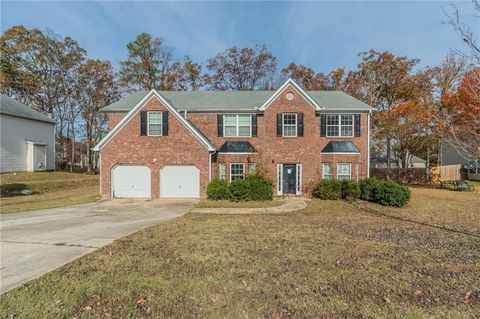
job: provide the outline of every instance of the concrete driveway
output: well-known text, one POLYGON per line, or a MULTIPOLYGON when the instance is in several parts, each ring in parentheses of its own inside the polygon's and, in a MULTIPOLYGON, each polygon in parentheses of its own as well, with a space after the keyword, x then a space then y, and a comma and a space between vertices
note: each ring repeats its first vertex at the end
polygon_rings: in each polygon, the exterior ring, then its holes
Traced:
POLYGON ((157 201, 127 200, 122 199, 96 203, 83 204, 67 207, 0 215, 0 245, 1 253, 0 270, 1 274, 0 293, 5 292, 32 279, 55 269, 75 259, 110 243, 117 239, 146 227, 166 221, 185 214, 193 207, 194 201, 165 200, 157 201))

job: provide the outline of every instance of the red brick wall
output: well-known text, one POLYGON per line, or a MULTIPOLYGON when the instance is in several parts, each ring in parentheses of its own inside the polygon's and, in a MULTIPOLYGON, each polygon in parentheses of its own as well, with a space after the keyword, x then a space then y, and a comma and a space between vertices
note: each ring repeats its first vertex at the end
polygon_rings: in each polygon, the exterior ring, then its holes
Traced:
MULTIPOLYGON (((140 136, 140 113, 138 113, 127 123, 125 127, 116 134, 101 150, 101 195, 105 198, 109 198, 111 194, 111 169, 118 164, 143 164, 148 166, 151 170, 151 182, 152 198, 159 198, 159 175, 161 167, 167 164, 192 164, 198 167, 200 171, 200 192, 203 197, 208 182, 209 164, 209 154, 205 146, 170 112, 169 117, 169 129, 168 136, 140 136)), ((152 98, 141 110, 146 111, 158 110, 163 111, 168 109, 156 98, 152 98)))
MULTIPOLYGON (((367 149, 368 139, 368 113, 361 113, 361 136, 349 138, 336 138, 320 137, 320 117, 312 106, 292 87, 287 87, 280 95, 267 109, 264 114, 258 116, 258 137, 246 138, 226 138, 217 136, 217 121, 216 114, 208 113, 188 113, 188 119, 214 143, 218 150, 225 141, 232 140, 238 141, 243 140, 249 141, 257 150, 258 156, 218 155, 213 177, 218 176, 218 162, 234 163, 260 162, 259 169, 262 165, 270 177, 276 182, 276 164, 286 164, 303 163, 302 182, 305 193, 322 177, 322 162, 332 162, 332 175, 336 177, 336 163, 352 163, 352 178, 356 178, 356 167, 358 163, 358 178, 367 177, 367 167, 368 153, 367 149), (302 112, 304 116, 304 136, 291 138, 277 137, 276 126, 276 114, 284 112, 302 112), (327 143, 333 140, 351 140, 360 150, 360 155, 326 155, 320 153, 327 143), (292 101, 286 100, 285 95, 289 92, 293 92, 295 97, 292 101)), ((229 173, 229 165, 227 165, 227 177, 229 173)))
POLYGON ((109 130, 113 129, 123 118, 128 112, 116 112, 114 113, 108 113, 109 126, 109 130))

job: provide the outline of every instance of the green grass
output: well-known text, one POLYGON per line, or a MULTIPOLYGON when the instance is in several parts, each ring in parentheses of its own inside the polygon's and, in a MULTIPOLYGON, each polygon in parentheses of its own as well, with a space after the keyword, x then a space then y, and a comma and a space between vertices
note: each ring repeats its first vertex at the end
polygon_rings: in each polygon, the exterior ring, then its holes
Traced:
POLYGON ((0 198, 0 213, 9 213, 22 211, 43 209, 77 204, 94 201, 99 198, 99 180, 98 176, 92 175, 62 172, 22 172, 17 174, 9 173, 0 175, 0 184, 24 183, 33 193, 32 195, 0 198))
POLYGON ((453 192, 446 190, 414 188, 412 202, 403 208, 386 208, 371 204, 312 200, 305 209, 287 214, 229 215, 191 214, 128 236, 3 295, 0 302, 1 314, 7 318, 204 318, 474 318, 480 316, 480 227, 479 216, 480 198, 478 194, 453 192))
POLYGON ((263 201, 256 201, 234 202, 226 200, 201 200, 194 206, 197 208, 260 208, 273 207, 282 205, 285 202, 281 200, 263 201))
POLYGON ((480 181, 470 180, 467 182, 471 185, 475 186, 476 190, 480 190, 480 181))

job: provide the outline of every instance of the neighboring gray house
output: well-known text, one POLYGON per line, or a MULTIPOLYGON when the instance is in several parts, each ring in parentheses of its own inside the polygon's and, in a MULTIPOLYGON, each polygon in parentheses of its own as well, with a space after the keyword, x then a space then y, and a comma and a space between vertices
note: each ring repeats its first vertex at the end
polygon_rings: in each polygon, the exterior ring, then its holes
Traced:
MULTIPOLYGON (((372 152, 370 158, 371 164, 371 168, 387 168, 387 157, 386 152, 372 152)), ((427 161, 414 155, 413 155, 410 162, 410 168, 427 168, 427 161)), ((390 160, 391 168, 401 168, 401 161, 393 156, 393 153, 390 160)))
POLYGON ((1 93, 0 100, 0 172, 31 171, 55 170, 55 134, 54 123, 50 118, 11 98, 1 93))

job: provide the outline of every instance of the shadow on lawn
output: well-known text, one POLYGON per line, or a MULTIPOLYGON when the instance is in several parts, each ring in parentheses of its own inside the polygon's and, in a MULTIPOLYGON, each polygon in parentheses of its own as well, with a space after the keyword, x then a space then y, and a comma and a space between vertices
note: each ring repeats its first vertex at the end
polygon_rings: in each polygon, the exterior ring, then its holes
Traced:
POLYGON ((391 215, 385 213, 375 209, 367 207, 361 204, 353 203, 355 206, 365 212, 375 216, 385 217, 391 219, 403 221, 415 224, 429 227, 446 231, 461 234, 478 238, 480 238, 480 235, 472 233, 457 229, 447 227, 443 226, 435 225, 410 219, 403 217, 391 215))

